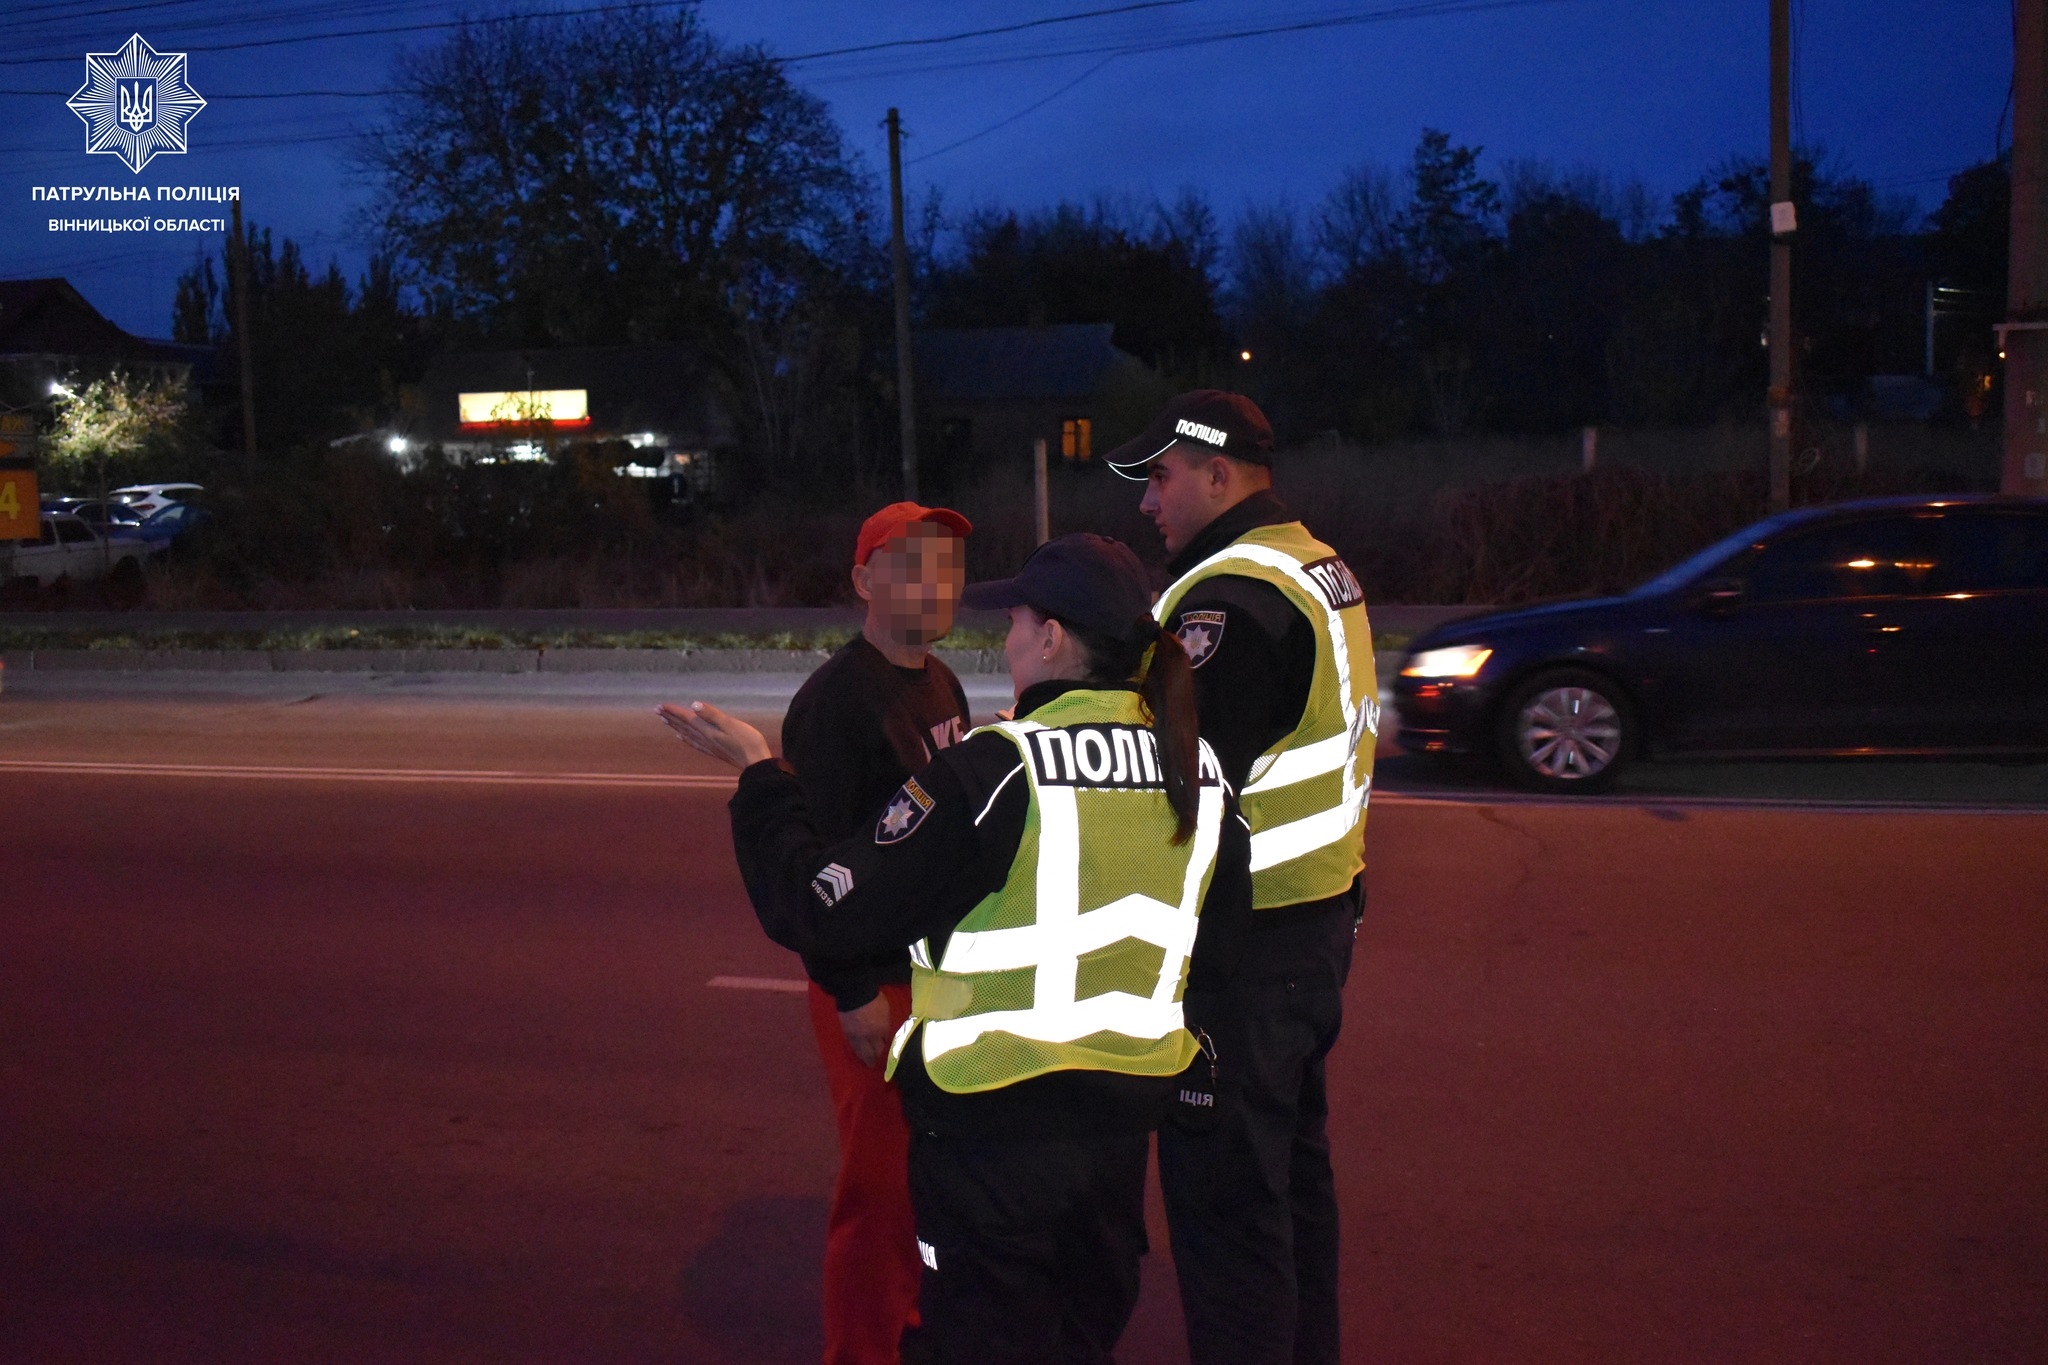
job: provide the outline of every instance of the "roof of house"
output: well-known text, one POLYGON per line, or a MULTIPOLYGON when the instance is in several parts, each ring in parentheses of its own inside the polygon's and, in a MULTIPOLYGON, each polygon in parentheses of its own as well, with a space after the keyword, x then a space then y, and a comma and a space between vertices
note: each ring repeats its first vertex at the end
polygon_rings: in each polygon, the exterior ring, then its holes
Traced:
POLYGON ((42 354, 97 358, 192 362, 195 349, 133 336, 104 317, 64 278, 0 280, 0 354, 42 354))
POLYGON ((1121 363, 1136 361, 1112 345, 1112 323, 969 329, 926 329, 913 335, 913 348, 919 397, 958 402, 1083 398, 1095 394, 1107 374, 1121 363))

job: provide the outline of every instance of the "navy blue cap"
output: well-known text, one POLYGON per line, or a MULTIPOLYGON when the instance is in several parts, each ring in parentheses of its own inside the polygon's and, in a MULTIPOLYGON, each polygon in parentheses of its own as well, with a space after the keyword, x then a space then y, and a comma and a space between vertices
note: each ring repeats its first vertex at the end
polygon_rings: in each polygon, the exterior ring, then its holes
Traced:
POLYGON ((1033 552, 1015 577, 970 585, 963 590, 962 605, 972 610, 1002 610, 1022 605, 1069 623, 1120 640, 1132 639, 1141 628, 1151 628, 1152 592, 1145 572, 1134 551, 1118 540, 1089 533, 1074 533, 1050 540, 1033 552))

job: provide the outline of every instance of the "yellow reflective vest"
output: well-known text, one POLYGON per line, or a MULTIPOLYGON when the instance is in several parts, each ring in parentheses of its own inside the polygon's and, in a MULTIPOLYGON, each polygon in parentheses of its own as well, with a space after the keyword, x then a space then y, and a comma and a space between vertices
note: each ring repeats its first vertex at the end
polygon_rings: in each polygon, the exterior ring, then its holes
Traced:
POLYGON ((1271 584, 1302 612, 1313 627, 1318 645, 1310 693, 1298 726, 1254 762, 1239 800, 1250 827, 1254 909, 1269 909, 1328 898, 1344 892, 1364 866, 1363 835, 1379 719, 1378 693, 1370 628, 1361 588, 1343 560, 1297 522, 1257 527, 1192 568, 1166 590, 1155 606, 1156 619, 1167 624, 1191 589, 1212 576, 1236 575, 1271 584))
POLYGON ((1029 800, 1024 830, 1006 882, 965 915, 934 962, 929 939, 912 946, 912 1012, 892 1045, 889 1075, 921 1024, 924 1068, 938 1088, 957 1094, 995 1089, 1055 1070, 1088 1069, 1144 1076, 1177 1075, 1198 1051, 1182 1020, 1181 1001, 1202 904, 1215 867, 1224 806, 1221 771, 1209 747, 1202 745, 1197 824, 1188 842, 1171 843, 1177 822, 1162 785, 1156 741, 1136 694, 1126 689, 1067 691, 1023 720, 989 726, 1016 745, 1029 800))

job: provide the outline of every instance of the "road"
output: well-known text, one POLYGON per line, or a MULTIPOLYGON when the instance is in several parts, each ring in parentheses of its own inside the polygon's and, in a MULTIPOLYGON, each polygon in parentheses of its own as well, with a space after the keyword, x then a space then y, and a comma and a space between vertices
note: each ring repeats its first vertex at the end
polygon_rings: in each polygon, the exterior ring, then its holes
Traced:
MULTIPOLYGON (((725 844, 724 780, 656 727, 646 682, 563 687, 306 684, 294 690, 9 689, 0 715, 0 1359, 36 1361, 653 1361, 778 1364, 816 1359, 816 1255, 833 1158, 828 1114, 790 959, 754 929, 725 844)), ((2048 1336, 2048 1067, 2048 815, 1971 799, 1948 811, 1654 794, 1589 805, 1409 789, 1374 798, 1373 887, 1331 1082, 1344 1214, 1348 1359, 1363 1361, 2032 1361, 2048 1336)), ((1122 1361, 1183 1359, 1161 1236, 1122 1361)), ((744 678, 704 683, 711 695, 773 718, 775 689, 744 678)))

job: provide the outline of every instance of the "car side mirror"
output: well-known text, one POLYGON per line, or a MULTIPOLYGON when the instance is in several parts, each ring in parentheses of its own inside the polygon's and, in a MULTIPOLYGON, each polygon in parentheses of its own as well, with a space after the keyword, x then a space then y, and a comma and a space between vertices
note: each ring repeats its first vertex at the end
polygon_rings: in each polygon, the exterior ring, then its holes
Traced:
POLYGON ((1695 598, 1696 604, 1703 613, 1712 616, 1726 616, 1743 602, 1747 594, 1746 585, 1742 579, 1731 577, 1709 578, 1698 587, 1695 598))

